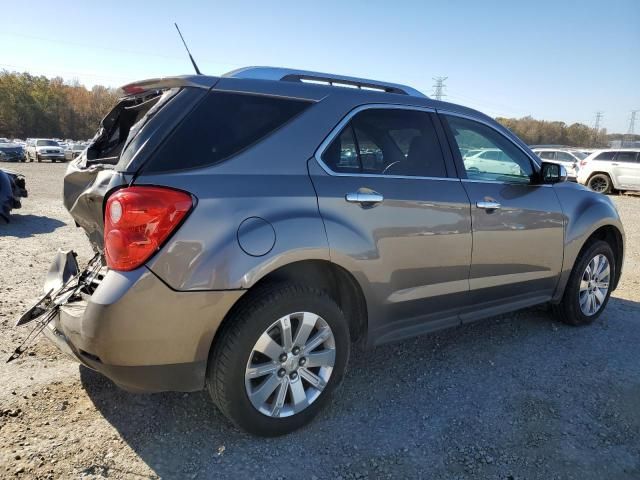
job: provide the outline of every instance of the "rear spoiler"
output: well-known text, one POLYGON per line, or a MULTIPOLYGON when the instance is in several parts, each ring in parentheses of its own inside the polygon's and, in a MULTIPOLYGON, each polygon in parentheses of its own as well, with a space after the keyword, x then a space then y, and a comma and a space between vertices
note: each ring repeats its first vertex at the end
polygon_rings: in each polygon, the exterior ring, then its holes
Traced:
POLYGON ((209 89, 215 85, 219 79, 218 77, 199 75, 184 75, 186 76, 163 77, 143 80, 127 84, 121 87, 126 95, 135 95, 154 90, 160 90, 173 88, 190 87, 209 89))

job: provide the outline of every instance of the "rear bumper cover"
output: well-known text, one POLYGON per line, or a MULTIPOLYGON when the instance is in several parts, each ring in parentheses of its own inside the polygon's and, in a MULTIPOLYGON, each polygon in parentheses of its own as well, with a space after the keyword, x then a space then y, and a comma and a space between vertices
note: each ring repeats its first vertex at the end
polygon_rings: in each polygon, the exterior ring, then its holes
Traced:
POLYGON ((60 322, 59 317, 44 330, 45 336, 63 352, 79 363, 108 377, 120 387, 131 392, 142 393, 148 393, 166 391, 196 391, 203 388, 206 369, 206 361, 166 365, 122 366, 105 364, 85 352, 79 351, 65 336, 59 328, 60 322))
POLYGON ((125 389, 138 392, 181 391, 196 391, 204 388, 208 354, 216 331, 227 312, 244 291, 215 291, 181 292, 171 290, 146 267, 129 272, 108 271, 92 296, 83 295, 82 299, 62 305, 58 314, 45 330, 45 335, 65 353, 86 366, 103 374, 125 389))

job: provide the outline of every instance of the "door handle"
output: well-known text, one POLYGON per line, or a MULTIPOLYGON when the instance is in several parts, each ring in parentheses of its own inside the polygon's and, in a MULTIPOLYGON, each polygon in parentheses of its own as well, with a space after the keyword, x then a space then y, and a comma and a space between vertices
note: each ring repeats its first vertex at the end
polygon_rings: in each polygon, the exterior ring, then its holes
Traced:
POLYGON ((610 165, 616 166, 620 165, 619 164, 614 162, 615 163, 613 163, 610 165))
POLYGON ((383 195, 379 193, 375 192, 355 192, 351 193, 347 193, 345 196, 345 200, 350 203, 369 204, 376 204, 381 203, 384 199, 383 195))
POLYGON ((501 209, 501 204, 497 202, 489 201, 478 201, 476 204, 477 208, 478 208, 489 210, 501 209))

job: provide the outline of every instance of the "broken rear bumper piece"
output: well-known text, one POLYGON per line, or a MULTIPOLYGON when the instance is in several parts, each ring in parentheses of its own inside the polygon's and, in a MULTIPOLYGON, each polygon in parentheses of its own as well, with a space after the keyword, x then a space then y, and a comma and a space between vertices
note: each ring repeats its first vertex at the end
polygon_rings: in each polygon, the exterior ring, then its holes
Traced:
MULTIPOLYGON (((215 333, 225 314, 241 295, 243 291, 209 291, 179 292, 171 289, 146 267, 127 272, 118 272, 102 267, 97 275, 93 275, 76 295, 61 303, 57 313, 44 330, 45 335, 62 351, 84 365, 105 375, 122 388, 134 392, 196 391, 204 388, 208 355, 215 333)), ((66 261, 60 262, 58 257, 51 269, 61 272, 68 268, 66 261)), ((50 271, 46 288, 52 288, 50 271)), ((58 256, 67 254, 59 251, 58 256)))

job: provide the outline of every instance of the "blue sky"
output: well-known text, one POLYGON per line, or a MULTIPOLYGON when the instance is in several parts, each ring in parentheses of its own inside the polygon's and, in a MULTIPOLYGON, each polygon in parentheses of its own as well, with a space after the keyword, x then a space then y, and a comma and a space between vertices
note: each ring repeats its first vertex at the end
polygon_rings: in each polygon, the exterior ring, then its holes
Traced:
POLYGON ((331 72, 409 84, 429 95, 433 90, 433 76, 448 76, 445 92, 448 100, 473 107, 495 116, 522 116, 530 114, 536 118, 593 124, 596 110, 604 111, 603 124, 610 132, 626 132, 631 109, 640 109, 640 0, 579 1, 401 1, 238 1, 135 1, 81 2, 76 0, 6 2, 3 8, 3 26, 0 32, 0 68, 75 79, 89 86, 97 83, 116 86, 142 78, 189 73, 193 70, 171 23, 177 20, 203 73, 216 75, 246 65, 272 65, 331 72))

